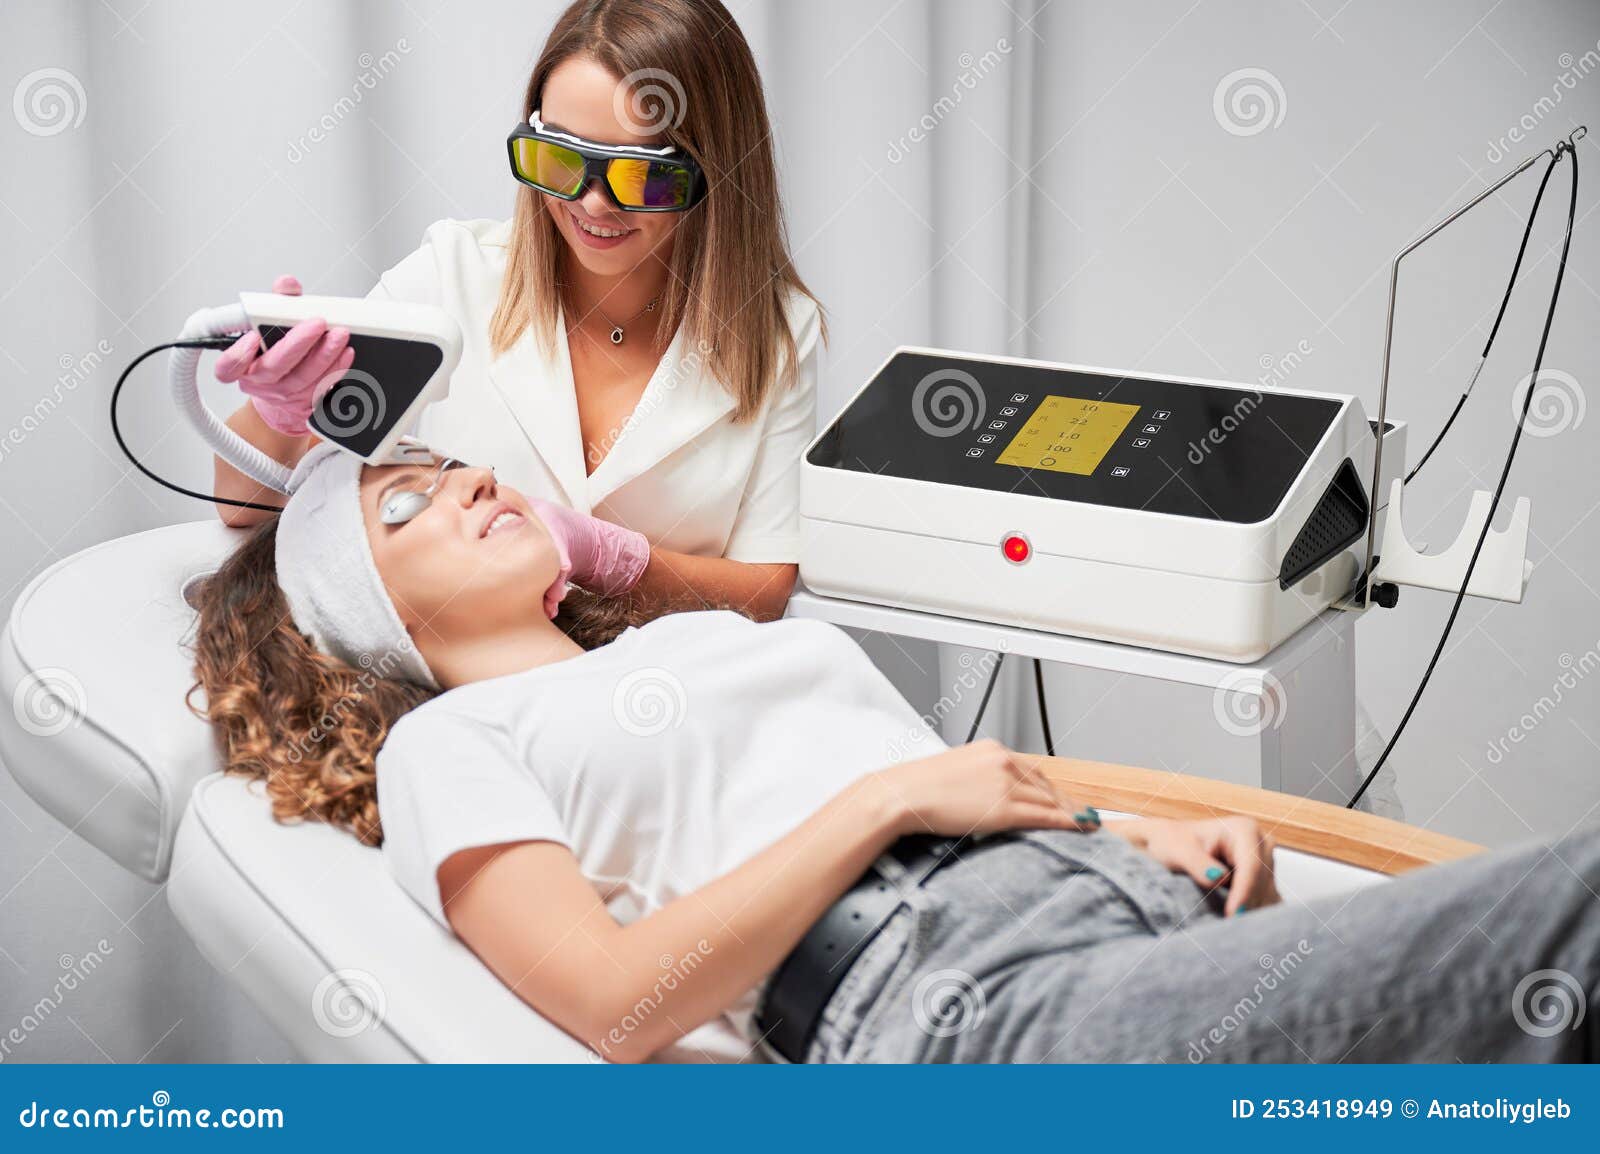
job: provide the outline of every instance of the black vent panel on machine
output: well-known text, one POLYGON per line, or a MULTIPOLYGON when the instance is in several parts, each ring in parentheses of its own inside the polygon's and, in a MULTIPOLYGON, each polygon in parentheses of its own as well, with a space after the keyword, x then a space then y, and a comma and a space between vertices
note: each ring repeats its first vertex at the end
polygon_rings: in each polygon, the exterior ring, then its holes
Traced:
POLYGON ((1284 557, 1280 568, 1279 585, 1285 590, 1349 546, 1366 531, 1369 513, 1369 505, 1352 460, 1346 458, 1284 557))

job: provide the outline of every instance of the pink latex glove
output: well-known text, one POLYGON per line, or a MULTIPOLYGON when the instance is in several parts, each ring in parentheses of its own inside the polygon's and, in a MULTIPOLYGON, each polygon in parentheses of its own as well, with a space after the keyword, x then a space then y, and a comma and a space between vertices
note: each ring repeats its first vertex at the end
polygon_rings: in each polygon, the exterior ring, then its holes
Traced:
POLYGON ((553 618, 570 580, 601 596, 616 596, 632 588, 642 576, 649 559, 649 542, 642 534, 547 501, 532 499, 530 504, 534 513, 544 523, 561 557, 561 567, 556 580, 545 594, 545 611, 553 618))
MULTIPOLYGON (((351 367, 355 352, 349 348, 349 330, 329 327, 319 318, 296 323, 272 348, 262 353, 260 336, 253 330, 244 334, 218 358, 213 372, 217 380, 226 383, 237 382, 265 423, 281 434, 301 436, 309 432, 307 421, 321 395, 351 367)), ((301 295, 301 286, 295 277, 284 275, 273 281, 272 292, 284 295, 301 295)))

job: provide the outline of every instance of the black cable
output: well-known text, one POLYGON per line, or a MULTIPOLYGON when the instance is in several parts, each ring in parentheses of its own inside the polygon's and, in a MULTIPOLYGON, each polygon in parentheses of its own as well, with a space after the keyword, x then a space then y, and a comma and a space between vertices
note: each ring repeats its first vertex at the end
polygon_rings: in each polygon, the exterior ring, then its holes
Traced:
POLYGON ((1005 652, 999 652, 984 693, 966 739, 967 743, 971 743, 975 738, 982 719, 987 708, 998 678, 999 673, 1005 656, 1005 652))
POLYGON ((124 385, 134 369, 151 356, 162 351, 185 348, 219 350, 229 348, 236 340, 235 336, 190 339, 169 342, 146 349, 124 369, 112 391, 110 402, 110 416, 112 429, 117 445, 132 464, 148 477, 168 489, 180 494, 212 503, 271 512, 282 512, 282 506, 226 498, 189 489, 169 481, 153 472, 136 457, 123 437, 118 418, 118 402, 124 385))
POLYGON ((1054 756, 1055 752, 1049 720, 1041 661, 1036 656, 1033 660, 1034 676, 1039 714, 1046 756, 1054 756))
MULTIPOLYGON (((1530 211, 1518 251, 1493 325, 1480 355, 1479 372, 1489 355, 1506 312, 1525 254, 1546 185, 1546 181, 1541 181, 1530 211)), ((1452 412, 1416 465, 1404 479, 1403 484, 1409 484, 1421 470, 1445 437, 1464 406, 1472 387, 1470 382, 1468 389, 1461 394, 1452 412)), ((1552 167, 1556 156, 1552 156, 1552 167)))
POLYGON ((1555 166, 1564 152, 1571 156, 1572 172, 1568 218, 1559 262, 1529 385, 1494 493, 1490 507, 1436 648, 1406 710, 1380 756, 1348 803, 1346 808, 1354 808, 1387 759, 1416 708, 1442 653, 1466 595, 1472 574, 1489 532, 1509 475, 1537 384, 1564 276, 1575 220, 1578 167, 1576 152, 1567 141, 1558 144, 1542 178, 1539 191, 1540 198, 1555 166))
POLYGON ((1468 392, 1463 392, 1458 399, 1453 410, 1417 464, 1404 478, 1403 485, 1408 485, 1421 470, 1445 436, 1462 410, 1468 398, 1468 392))

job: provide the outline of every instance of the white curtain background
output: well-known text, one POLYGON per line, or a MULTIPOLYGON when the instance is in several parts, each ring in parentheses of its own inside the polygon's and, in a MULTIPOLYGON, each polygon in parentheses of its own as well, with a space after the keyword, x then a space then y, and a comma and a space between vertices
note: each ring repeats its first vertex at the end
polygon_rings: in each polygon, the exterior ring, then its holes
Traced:
MULTIPOLYGON (((1376 396, 1387 264, 1393 252, 1451 205, 1581 122, 1600 130, 1600 9, 1590 0, 1486 0, 1118 3, 733 0, 767 84, 796 258, 830 312, 820 411, 827 419, 896 344, 928 344, 1248 382, 1302 348, 1288 385, 1376 396)), ((501 143, 557 4, 508 1, 233 5, 135 0, 4 0, 0 35, 0 245, 0 609, 42 568, 95 542, 208 512, 142 480, 115 451, 105 409, 118 370, 138 350, 172 336, 189 312, 292 270, 314 293, 361 294, 440 217, 504 217, 513 201, 501 143)), ((1600 134, 1583 141, 1578 231, 1546 363, 1553 393, 1521 450, 1508 492, 1532 497, 1534 579, 1525 604, 1470 603, 1399 752, 1399 791, 1411 821, 1490 844, 1565 831, 1600 804, 1600 691, 1588 676, 1600 641, 1600 528, 1594 470, 1600 415, 1585 412, 1598 375, 1600 134), (1487 756, 1515 730, 1513 756, 1487 756)), ((189 947, 158 888, 137 882, 67 832, 0 774, 0 1035, 30 1018, 65 957, 113 945, 104 967, 6 1054, 5 1060, 285 1060, 288 1049, 189 947)), ((1529 174, 1407 265, 1398 324, 1392 413, 1412 422, 1415 453, 1449 411, 1487 332, 1537 179, 1529 174)), ((1499 345, 1458 428, 1414 488, 1407 520, 1417 538, 1452 539, 1474 487, 1491 487, 1513 426, 1513 386, 1529 372, 1555 263, 1567 176, 1557 176, 1499 345)), ((1123 735, 1165 733, 1164 764, 1198 766, 1217 755, 1183 710, 1116 683, 1055 679, 1057 743, 1064 752, 1116 760, 1123 735)), ((1399 718, 1449 608, 1447 596, 1407 591, 1399 608, 1360 623, 1360 689, 1385 731, 1399 718)), ((172 417, 155 367, 129 387, 127 433, 159 470, 199 487, 210 479, 205 452, 172 417)), ((873 637, 868 646, 924 706, 949 691, 954 670, 927 647, 873 637)), ((994 723, 1028 739, 1026 697, 1013 693, 994 723)))

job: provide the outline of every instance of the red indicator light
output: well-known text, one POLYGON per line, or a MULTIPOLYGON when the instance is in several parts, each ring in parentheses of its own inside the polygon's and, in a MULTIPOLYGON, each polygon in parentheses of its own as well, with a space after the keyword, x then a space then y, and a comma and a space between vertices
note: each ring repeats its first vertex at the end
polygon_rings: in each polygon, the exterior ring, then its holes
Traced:
POLYGON ((1010 562, 1014 564, 1022 564, 1028 561, 1031 556, 1031 546, 1027 538, 1020 534, 1008 534, 1001 542, 1002 555, 1010 562))

